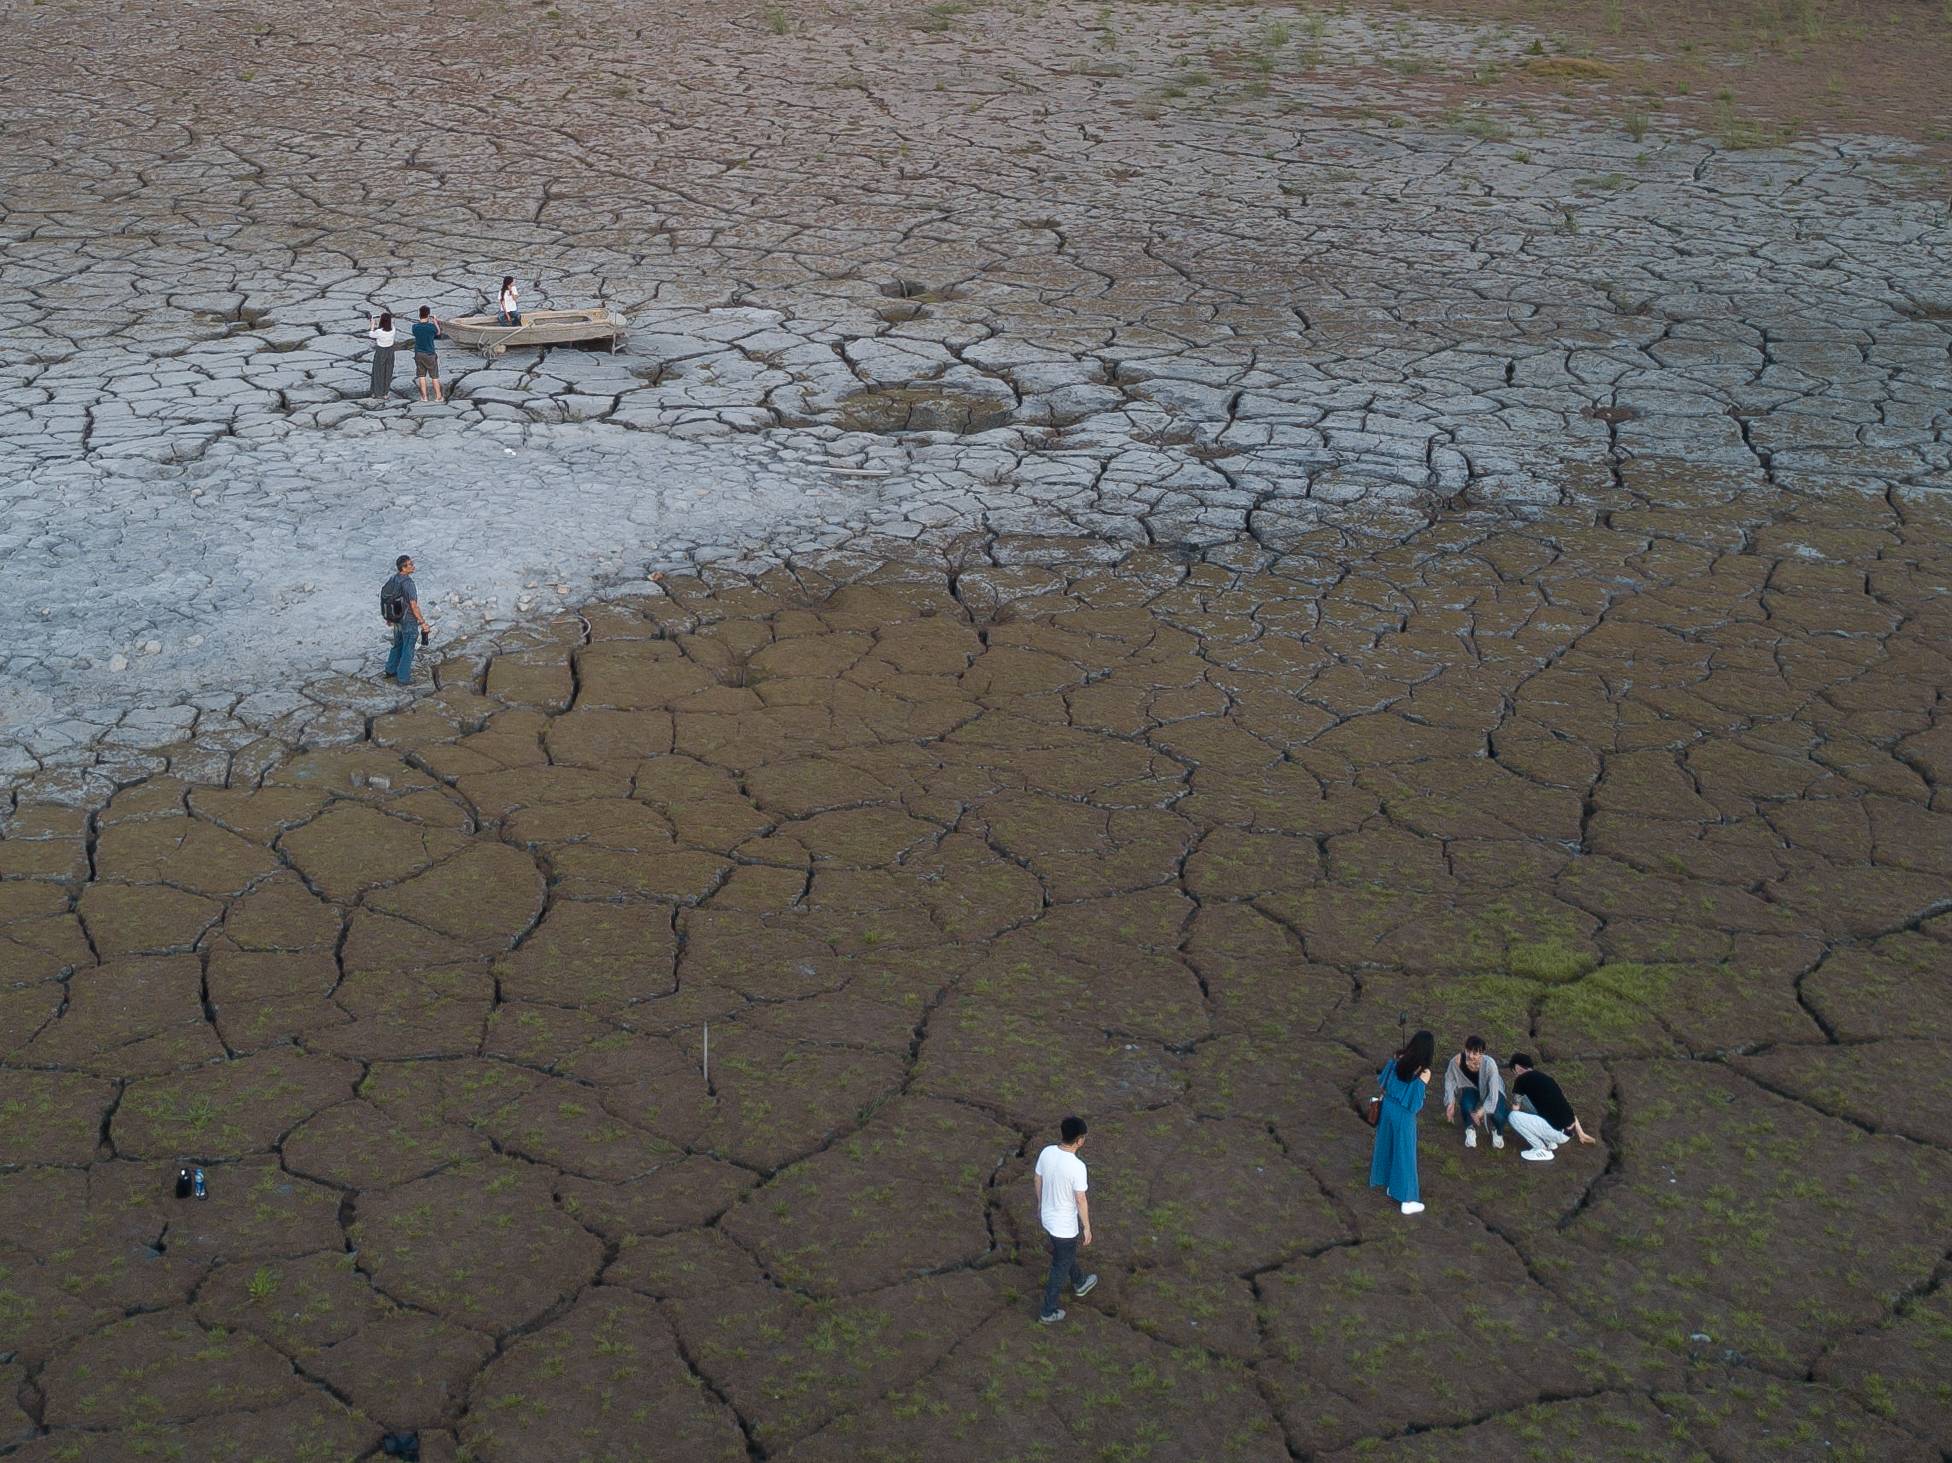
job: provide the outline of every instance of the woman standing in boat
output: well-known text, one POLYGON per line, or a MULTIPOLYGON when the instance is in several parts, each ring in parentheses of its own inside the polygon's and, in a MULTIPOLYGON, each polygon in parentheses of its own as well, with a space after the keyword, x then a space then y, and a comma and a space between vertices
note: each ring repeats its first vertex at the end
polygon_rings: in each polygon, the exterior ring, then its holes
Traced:
POLYGON ((518 304, 519 294, 513 275, 503 277, 499 298, 497 319, 499 324, 506 326, 521 325, 521 317, 518 304))
POLYGON ((1369 1186, 1383 1186, 1390 1197, 1398 1201, 1403 1215, 1423 1212, 1417 1172, 1417 1114, 1424 1105, 1434 1052, 1434 1035, 1427 1030, 1418 1032, 1379 1073, 1380 1111, 1375 1137, 1369 1186))

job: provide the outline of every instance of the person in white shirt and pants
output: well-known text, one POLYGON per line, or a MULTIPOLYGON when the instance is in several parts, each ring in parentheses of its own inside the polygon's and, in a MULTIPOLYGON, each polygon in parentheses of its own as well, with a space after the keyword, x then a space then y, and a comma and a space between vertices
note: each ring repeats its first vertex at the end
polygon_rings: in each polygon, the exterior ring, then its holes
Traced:
POLYGON ((375 320, 369 316, 369 336, 374 346, 369 396, 373 399, 383 399, 389 396, 395 361, 396 334, 390 312, 384 312, 375 320))
POLYGON ((1051 1263, 1038 1319, 1046 1325, 1062 1321, 1067 1313, 1056 1304, 1067 1282, 1080 1299, 1096 1287, 1098 1275, 1083 1273, 1078 1262, 1079 1247, 1090 1245, 1093 1240, 1087 1195, 1087 1168, 1077 1155, 1086 1135, 1087 1125, 1077 1116, 1067 1116, 1060 1126, 1061 1143, 1047 1146, 1040 1155, 1034 1170, 1034 1183, 1041 1221, 1051 1249, 1051 1263))

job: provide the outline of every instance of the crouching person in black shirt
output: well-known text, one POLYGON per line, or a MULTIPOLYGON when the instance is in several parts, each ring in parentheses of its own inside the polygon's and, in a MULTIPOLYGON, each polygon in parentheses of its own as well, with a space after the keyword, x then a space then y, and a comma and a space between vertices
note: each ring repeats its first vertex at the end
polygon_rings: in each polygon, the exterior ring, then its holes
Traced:
POLYGON ((1557 1147, 1576 1137, 1581 1144, 1594 1144, 1597 1139, 1586 1133, 1557 1081, 1536 1068, 1530 1055, 1520 1052, 1511 1056, 1508 1066, 1513 1075, 1510 1092, 1521 1105, 1510 1112, 1510 1127, 1529 1144, 1521 1158, 1536 1162, 1551 1161, 1557 1147))

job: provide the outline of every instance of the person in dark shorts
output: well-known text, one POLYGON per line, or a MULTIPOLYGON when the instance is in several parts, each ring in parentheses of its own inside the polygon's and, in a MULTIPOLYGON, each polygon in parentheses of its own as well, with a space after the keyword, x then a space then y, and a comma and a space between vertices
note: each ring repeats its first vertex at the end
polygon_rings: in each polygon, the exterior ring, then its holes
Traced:
POLYGON ((393 677, 401 687, 408 685, 411 680, 416 639, 422 647, 428 643, 431 631, 419 605, 416 586, 412 577, 415 567, 412 556, 402 554, 396 561, 396 573, 387 580, 381 591, 382 618, 392 632, 391 647, 382 677, 393 677))
POLYGON ((1586 1133, 1557 1081, 1535 1067, 1531 1055, 1521 1052, 1513 1054, 1508 1065, 1513 1074, 1511 1093, 1523 1106, 1510 1112, 1510 1125, 1529 1145, 1521 1157, 1532 1162, 1551 1161, 1557 1148, 1575 1136, 1581 1144, 1592 1145, 1597 1139, 1586 1133))
POLYGON ((436 342, 443 334, 438 318, 432 316, 430 306, 422 305, 419 312, 419 318, 411 327, 416 378, 422 402, 429 400, 430 383, 433 402, 444 402, 444 397, 439 372, 436 342))

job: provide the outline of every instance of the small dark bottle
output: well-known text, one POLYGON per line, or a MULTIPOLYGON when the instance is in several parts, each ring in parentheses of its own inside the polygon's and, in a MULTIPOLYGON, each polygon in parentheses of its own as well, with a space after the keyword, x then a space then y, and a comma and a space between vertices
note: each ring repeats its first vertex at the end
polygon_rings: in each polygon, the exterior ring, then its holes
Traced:
POLYGON ((187 1167, 181 1167, 178 1172, 175 1183, 175 1197, 181 1199, 190 1196, 192 1189, 192 1179, 191 1170, 187 1167))
POLYGON ((194 1169, 193 1178, 193 1190, 195 1198, 202 1201, 208 1197, 204 1170, 199 1166, 194 1169))

